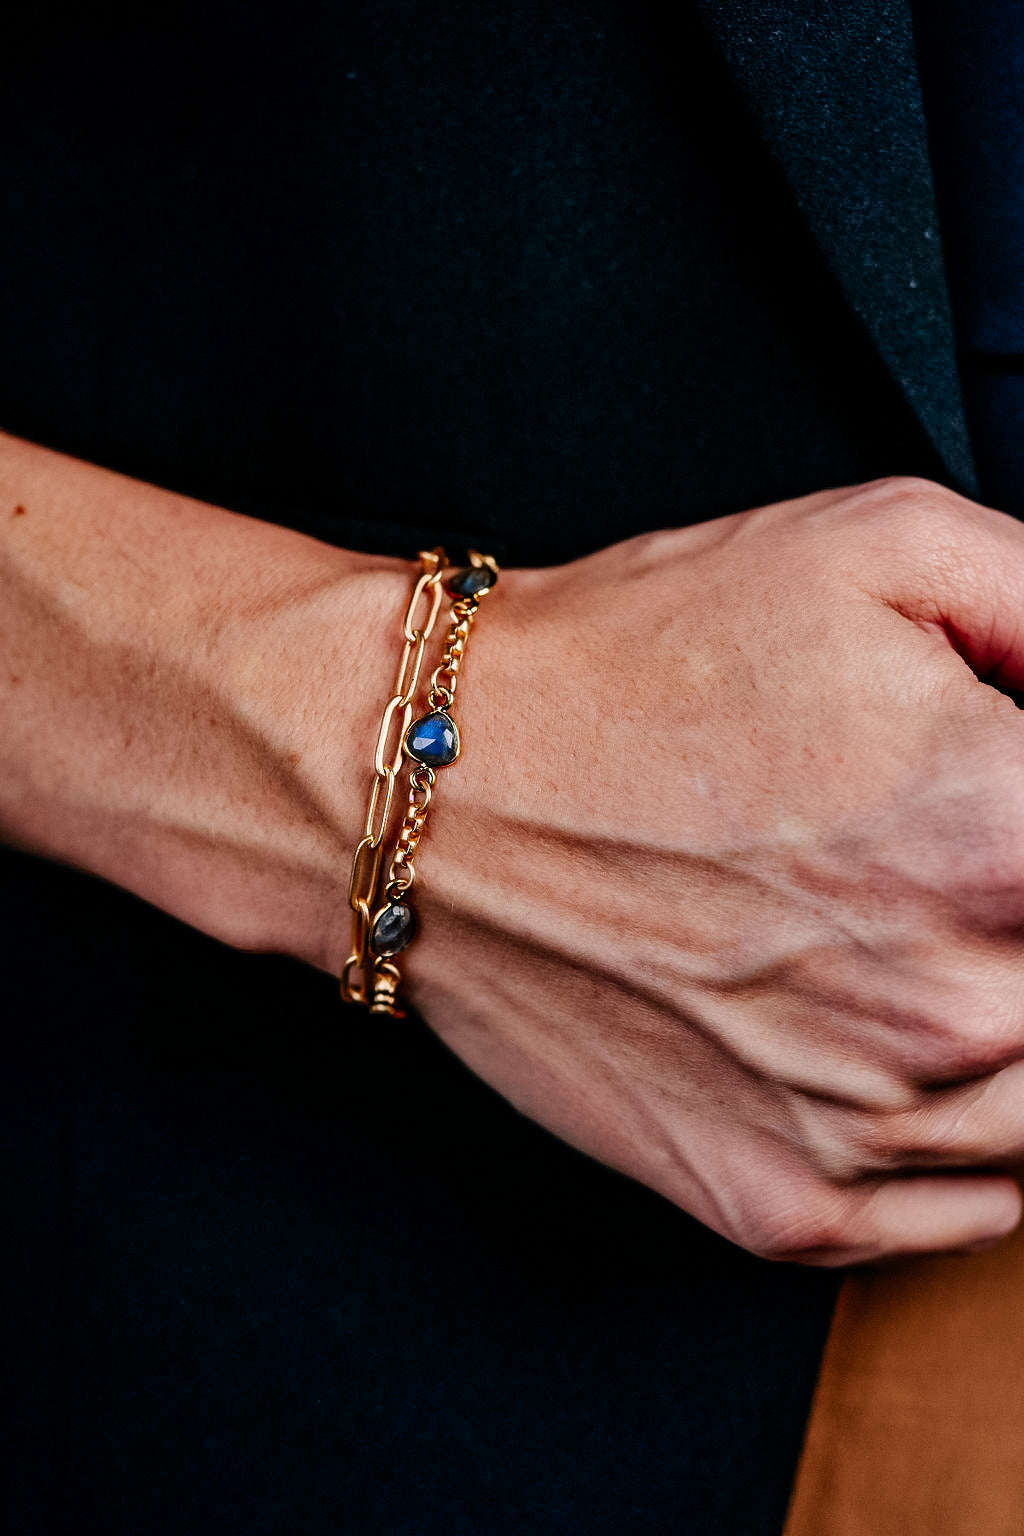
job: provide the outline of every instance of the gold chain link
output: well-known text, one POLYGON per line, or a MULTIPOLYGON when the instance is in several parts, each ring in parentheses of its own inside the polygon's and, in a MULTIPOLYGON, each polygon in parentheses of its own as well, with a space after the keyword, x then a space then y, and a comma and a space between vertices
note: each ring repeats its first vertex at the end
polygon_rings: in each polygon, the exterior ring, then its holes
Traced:
POLYGON ((388 900, 397 900, 411 888, 415 878, 414 857, 426 823, 426 818, 436 777, 434 769, 421 765, 410 775, 410 797, 408 807, 388 873, 385 895, 388 900))
POLYGON ((466 645, 479 602, 478 598, 458 598, 450 608, 451 621, 441 662, 432 675, 428 702, 433 710, 448 710, 453 704, 459 670, 461 666, 466 645))

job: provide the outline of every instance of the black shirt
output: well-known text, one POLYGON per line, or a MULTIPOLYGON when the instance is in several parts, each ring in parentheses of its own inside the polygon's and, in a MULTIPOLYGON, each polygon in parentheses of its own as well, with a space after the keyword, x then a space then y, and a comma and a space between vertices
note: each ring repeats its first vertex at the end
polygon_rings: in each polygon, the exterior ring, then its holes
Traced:
MULTIPOLYGON (((837 289, 707 37, 685 7, 592 0, 492 5, 404 0, 295 8, 271 1, 167 4, 30 9, 5 23, 2 285, 0 424, 60 449, 337 542, 411 556, 422 541, 474 541, 515 563, 561 560, 626 536, 894 471, 943 477, 936 456, 837 289)), ((387 1031, 339 1008, 333 983, 284 961, 235 955, 87 878, 7 855, 7 1125, 17 1169, 6 1187, 13 1531, 333 1533, 777 1532, 836 1286, 833 1276, 754 1261, 653 1195, 561 1146, 472 1078, 416 1020, 387 1031)))

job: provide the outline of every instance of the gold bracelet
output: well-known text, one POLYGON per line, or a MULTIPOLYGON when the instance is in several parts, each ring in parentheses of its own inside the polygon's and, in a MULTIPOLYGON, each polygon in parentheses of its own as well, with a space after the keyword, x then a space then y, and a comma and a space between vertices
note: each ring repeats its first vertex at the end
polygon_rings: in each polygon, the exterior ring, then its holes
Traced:
POLYGON ((461 739, 451 711, 466 645, 481 599, 496 583, 500 570, 492 557, 468 551, 470 566, 447 575, 443 549, 420 553, 421 570, 406 609, 402 629, 405 644, 392 696, 383 712, 374 759, 375 774, 362 836, 353 856, 348 899, 352 914, 352 951, 341 973, 342 999, 368 1006, 371 1012, 403 1018, 396 999, 402 978, 394 959, 417 935, 417 918, 406 897, 415 879, 414 858, 426 824, 437 768, 450 765, 460 756, 461 739), (425 644, 434 627, 441 598, 442 583, 453 599, 443 656, 433 674, 427 700, 428 712, 412 721, 412 702, 419 681, 425 644), (382 905, 375 910, 383 846, 391 814, 395 781, 403 753, 413 761, 408 805, 391 860, 382 905), (386 751, 396 717, 400 717, 398 745, 389 758, 386 751), (429 604, 422 628, 413 627, 418 607, 425 600, 429 604))
POLYGON ((404 644, 392 695, 384 709, 374 754, 374 776, 362 837, 354 851, 347 899, 352 915, 351 953, 342 971, 340 984, 343 1000, 369 1005, 367 956, 371 908, 376 899, 384 839, 391 813, 396 775, 401 766, 403 740, 412 718, 412 698, 419 681, 425 645, 434 627, 442 598, 441 583, 446 566, 442 548, 430 552, 420 551, 420 573, 414 585, 401 625, 404 644), (398 722, 397 743, 389 756, 387 750, 396 718, 398 722), (427 605, 422 626, 414 625, 423 604, 427 605))

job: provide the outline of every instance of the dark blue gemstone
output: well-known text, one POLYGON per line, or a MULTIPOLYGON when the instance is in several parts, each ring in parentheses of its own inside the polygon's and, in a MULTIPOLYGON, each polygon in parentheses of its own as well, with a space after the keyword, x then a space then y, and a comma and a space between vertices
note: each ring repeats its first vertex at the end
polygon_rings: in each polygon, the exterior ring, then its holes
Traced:
POLYGON ((455 761, 460 751, 459 733, 454 722, 444 711, 437 711, 414 721, 406 733, 404 745, 408 755, 425 766, 432 768, 447 765, 455 761))
POLYGON ((383 958, 389 958, 401 952, 414 939, 417 929, 417 922, 413 909, 403 902, 392 902, 379 913, 372 924, 369 941, 369 946, 374 955, 383 958))
POLYGON ((446 581, 447 590, 454 596, 472 597, 491 588, 497 580, 497 573, 488 566, 472 566, 453 573, 446 581))

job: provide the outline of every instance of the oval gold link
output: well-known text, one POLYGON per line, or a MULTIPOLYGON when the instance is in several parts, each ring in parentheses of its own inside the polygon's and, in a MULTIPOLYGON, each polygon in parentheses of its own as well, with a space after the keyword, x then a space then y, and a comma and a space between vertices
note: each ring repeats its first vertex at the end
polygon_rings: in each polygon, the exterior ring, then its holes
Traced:
POLYGON ((423 572, 415 584, 403 621, 402 628, 403 637, 408 644, 414 643, 418 627, 425 637, 429 637, 435 624, 443 593, 441 582, 443 571, 442 567, 432 572, 423 572), (422 598, 429 593, 429 607, 426 622, 420 626, 415 626, 413 621, 422 598))
POLYGON ((368 900, 363 897, 358 897, 353 907, 353 914, 351 928, 351 947, 352 953, 362 965, 366 958, 369 927, 370 910, 368 900))
POLYGON ((411 701, 419 682, 427 636, 422 630, 416 630, 414 641, 407 642, 404 649, 394 687, 394 695, 400 698, 403 705, 411 701), (406 674, 409 669, 410 657, 414 657, 411 672, 407 680, 406 674))
POLYGON ((395 695, 387 704, 383 714, 374 757, 374 769, 379 778, 384 778, 388 766, 396 773, 400 767, 402 759, 402 745, 412 717, 412 707, 410 702, 403 703, 401 695, 395 695), (402 721, 399 732, 396 752, 393 760, 386 760, 384 754, 387 743, 392 721, 400 709, 402 713, 402 721))
POLYGON ((364 836, 370 840, 370 846, 375 849, 380 847, 390 819, 396 778, 395 771, 390 765, 386 765, 383 777, 375 777, 364 826, 364 836), (380 814, 379 823, 374 830, 374 825, 380 797, 380 788, 382 783, 386 785, 383 809, 380 814))
POLYGON ((418 802, 414 799, 417 794, 423 798, 419 802, 424 808, 429 804, 436 778, 433 770, 424 766, 410 777, 410 805, 414 805, 418 802))
POLYGON ((418 607, 425 591, 436 580, 436 572, 424 569, 421 573, 413 587, 402 622, 402 630, 403 636, 407 643, 413 643, 415 632, 413 621, 418 607))
POLYGON ((436 546, 432 551, 421 550, 417 552, 423 574, 436 576, 439 581, 443 579, 447 565, 447 557, 443 546, 436 546))
POLYGON ((455 677, 443 660, 432 675, 428 701, 432 709, 446 709, 452 702, 454 697, 455 677), (439 704, 437 700, 441 695, 445 695, 445 702, 439 704), (448 678, 447 683, 442 680, 448 678))
POLYGON ((353 859, 348 892, 348 905, 353 912, 361 912, 361 904, 366 905, 372 900, 378 882, 381 859, 380 845, 374 846, 369 836, 364 836, 357 845, 353 859), (368 852, 370 856, 369 863, 368 878, 364 878, 364 857, 368 852))
POLYGON ((343 1000, 350 1003, 367 1004, 366 979, 365 967, 361 963, 361 957, 357 954, 351 954, 346 962, 341 974, 340 983, 340 989, 343 1000), (355 971, 361 971, 361 980, 358 984, 352 978, 355 971))
POLYGON ((407 827, 404 827, 393 855, 388 872, 388 890, 399 878, 403 871, 406 879, 406 889, 411 885, 415 876, 415 872, 411 862, 414 852, 414 848, 410 848, 406 839, 407 827))

